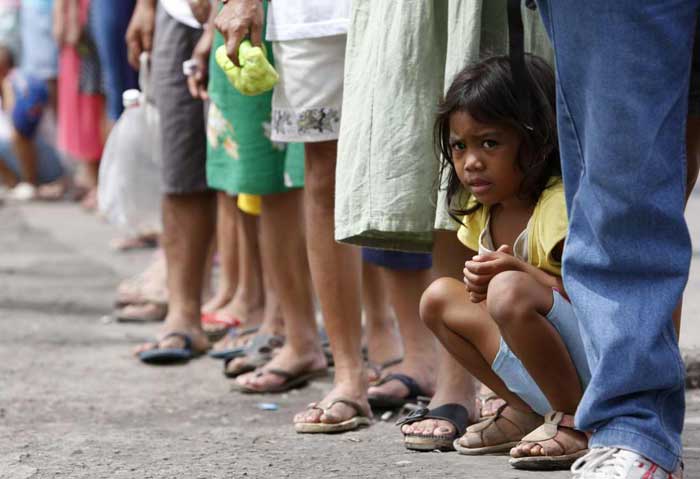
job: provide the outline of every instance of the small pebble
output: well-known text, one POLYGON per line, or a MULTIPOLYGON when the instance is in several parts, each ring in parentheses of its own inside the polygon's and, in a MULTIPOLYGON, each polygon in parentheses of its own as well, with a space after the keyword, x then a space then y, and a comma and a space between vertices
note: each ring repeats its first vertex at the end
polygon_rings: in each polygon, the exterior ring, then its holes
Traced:
POLYGON ((385 421, 389 421, 393 415, 393 411, 385 411, 381 416, 381 420, 387 422, 385 421))
POLYGON ((412 464, 412 462, 411 461, 403 460, 404 461, 399 461, 394 464, 397 466, 404 466, 412 464))

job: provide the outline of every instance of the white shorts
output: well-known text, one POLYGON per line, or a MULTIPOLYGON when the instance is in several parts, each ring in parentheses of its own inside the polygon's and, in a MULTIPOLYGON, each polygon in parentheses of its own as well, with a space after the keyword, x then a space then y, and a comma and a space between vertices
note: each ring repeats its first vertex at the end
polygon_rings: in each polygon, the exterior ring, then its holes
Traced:
POLYGON ((280 81, 274 90, 272 101, 272 120, 271 141, 304 143, 337 140, 339 136, 343 88, 346 35, 338 35, 329 37, 273 42, 273 51, 276 68, 280 76, 280 81))

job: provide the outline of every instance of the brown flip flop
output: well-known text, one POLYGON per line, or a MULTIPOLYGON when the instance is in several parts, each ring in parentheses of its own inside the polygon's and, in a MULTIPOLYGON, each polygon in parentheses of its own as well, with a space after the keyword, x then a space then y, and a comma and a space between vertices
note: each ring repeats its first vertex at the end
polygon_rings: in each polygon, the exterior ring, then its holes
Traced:
POLYGON ((342 403, 354 409, 356 414, 353 418, 337 423, 323 423, 319 422, 311 423, 295 423, 295 429, 297 433, 301 433, 316 434, 320 433, 324 434, 345 432, 355 430, 361 427, 368 427, 371 423, 370 413, 365 412, 361 406, 356 402, 350 399, 342 397, 338 397, 330 402, 327 407, 322 407, 317 403, 311 403, 306 410, 318 410, 327 415, 332 407, 336 404, 342 403))

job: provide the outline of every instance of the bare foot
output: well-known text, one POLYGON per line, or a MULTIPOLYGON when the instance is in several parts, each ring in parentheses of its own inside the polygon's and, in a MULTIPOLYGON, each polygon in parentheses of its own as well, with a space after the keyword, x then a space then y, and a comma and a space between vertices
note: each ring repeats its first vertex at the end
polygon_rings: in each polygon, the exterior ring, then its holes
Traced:
POLYGON ((162 251, 158 250, 154 255, 148 267, 141 273, 135 276, 122 281, 118 287, 117 292, 117 303, 122 304, 135 304, 144 303, 149 301, 159 303, 167 303, 168 295, 166 284, 166 270, 165 257, 162 251))
POLYGON ((236 382, 240 385, 263 392, 263 391, 277 388, 283 384, 286 380, 282 376, 271 373, 265 373, 266 369, 271 369, 281 370, 294 375, 320 370, 327 368, 327 364, 325 356, 321 350, 311 351, 301 356, 287 344, 281 348, 268 364, 256 372, 247 373, 237 377, 236 382))
POLYGON ((231 291, 224 288, 219 288, 214 295, 207 301, 203 304, 202 309, 202 314, 207 314, 212 313, 222 308, 232 300, 235 293, 235 291, 231 291))
MULTIPOLYGON (((245 346, 248 342, 254 335, 256 331, 251 330, 245 334, 241 334, 239 329, 238 332, 233 334, 227 334, 222 338, 215 343, 212 347, 212 351, 223 351, 240 347, 245 346)), ((235 331, 234 329, 229 331, 235 331)))
MULTIPOLYGON (((336 403, 325 415, 320 409, 308 409, 295 415, 294 419, 294 423, 313 423, 336 424, 352 419, 358 414, 353 408, 346 404, 340 403, 336 403)), ((325 407, 335 399, 341 397, 353 400, 361 406, 366 416, 372 418, 371 411, 366 395, 362 394, 365 388, 360 386, 353 388, 343 385, 336 385, 330 393, 322 400, 317 404, 321 407, 325 407)))
POLYGON ((366 339, 369 359, 368 376, 369 383, 372 384, 380 380, 383 375, 393 372, 398 372, 395 365, 387 367, 383 367, 384 364, 390 363, 403 357, 403 350, 401 336, 394 321, 382 320, 384 321, 372 321, 368 318, 366 339))
POLYGON ((223 306, 211 313, 214 322, 209 322, 204 324, 204 330, 210 333, 217 333, 234 325, 249 327, 256 325, 261 324, 264 312, 264 305, 252 305, 242 299, 238 293, 236 296, 223 306))
POLYGON ((479 393, 479 398, 477 398, 477 405, 481 412, 481 417, 487 417, 495 415, 500 407, 505 404, 505 401, 492 392, 488 387, 482 384, 479 393))

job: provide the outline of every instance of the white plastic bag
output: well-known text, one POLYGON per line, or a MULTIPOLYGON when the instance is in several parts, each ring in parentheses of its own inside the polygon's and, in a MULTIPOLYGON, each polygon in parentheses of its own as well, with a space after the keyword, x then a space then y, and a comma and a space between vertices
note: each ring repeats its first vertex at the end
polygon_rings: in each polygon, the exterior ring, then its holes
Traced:
POLYGON ((162 188, 161 183, 159 114, 150 100, 148 54, 143 54, 141 58, 140 78, 141 94, 134 98, 135 104, 127 107, 113 128, 106 143, 100 165, 98 195, 99 210, 109 222, 123 229, 130 234, 142 234, 162 231, 161 212, 162 188))

